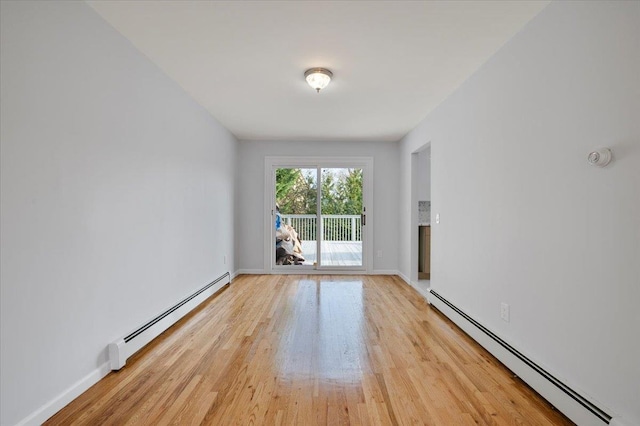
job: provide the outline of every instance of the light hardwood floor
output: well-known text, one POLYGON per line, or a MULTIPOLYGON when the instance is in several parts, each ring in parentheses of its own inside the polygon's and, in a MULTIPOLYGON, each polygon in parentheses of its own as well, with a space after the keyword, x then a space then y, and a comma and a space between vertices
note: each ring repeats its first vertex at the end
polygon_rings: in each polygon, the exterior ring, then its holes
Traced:
POLYGON ((378 276, 241 276, 130 359, 124 369, 109 375, 51 418, 46 424, 130 425, 207 424, 323 425, 328 424, 377 425, 415 424, 444 425, 488 424, 493 425, 562 425, 571 423, 442 315, 428 305, 422 296, 396 277, 378 276))

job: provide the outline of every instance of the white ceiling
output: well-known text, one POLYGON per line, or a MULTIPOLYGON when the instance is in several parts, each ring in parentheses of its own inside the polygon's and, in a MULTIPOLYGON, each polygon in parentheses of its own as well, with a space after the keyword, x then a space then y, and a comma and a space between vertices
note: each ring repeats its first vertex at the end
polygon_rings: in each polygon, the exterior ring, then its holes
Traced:
POLYGON ((398 140, 415 126, 549 2, 543 1, 332 1, 142 1, 91 1, 87 3, 181 86, 239 139, 292 140, 398 140), (310 67, 326 67, 335 74, 331 84, 318 95, 306 83, 302 74, 310 67))

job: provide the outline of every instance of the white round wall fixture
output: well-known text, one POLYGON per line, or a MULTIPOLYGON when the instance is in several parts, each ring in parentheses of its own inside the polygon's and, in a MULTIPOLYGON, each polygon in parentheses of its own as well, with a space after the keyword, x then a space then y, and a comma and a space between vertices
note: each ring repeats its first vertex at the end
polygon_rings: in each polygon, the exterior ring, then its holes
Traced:
POLYGON ((604 167, 609 164, 612 158, 612 151, 608 148, 602 148, 595 151, 590 152, 588 156, 588 160, 589 164, 600 167, 604 167))

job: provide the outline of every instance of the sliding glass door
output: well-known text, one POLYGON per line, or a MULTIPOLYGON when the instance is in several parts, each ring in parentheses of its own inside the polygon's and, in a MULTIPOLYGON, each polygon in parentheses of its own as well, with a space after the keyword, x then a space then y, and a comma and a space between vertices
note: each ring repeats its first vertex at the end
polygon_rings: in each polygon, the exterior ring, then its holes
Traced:
POLYGON ((363 267, 362 220, 364 216, 363 207, 363 170, 359 168, 322 168, 320 172, 321 180, 321 187, 320 208, 321 212, 320 261, 320 266, 363 267))
POLYGON ((316 242, 318 233, 317 212, 318 186, 317 168, 302 168, 284 167, 275 169, 275 201, 274 216, 275 250, 274 261, 277 266, 316 265, 318 251, 316 242))
POLYGON ((269 179, 273 183, 270 189, 271 203, 269 211, 270 242, 268 246, 270 270, 278 271, 333 270, 365 270, 367 262, 367 250, 366 213, 367 192, 365 186, 367 171, 366 164, 345 164, 344 160, 338 164, 319 161, 314 164, 272 164, 269 179))

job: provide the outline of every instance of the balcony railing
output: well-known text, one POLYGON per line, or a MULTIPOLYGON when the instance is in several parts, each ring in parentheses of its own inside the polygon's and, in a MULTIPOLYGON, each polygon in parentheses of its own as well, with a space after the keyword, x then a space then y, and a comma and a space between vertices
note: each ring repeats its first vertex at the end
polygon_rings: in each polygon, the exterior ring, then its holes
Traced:
MULTIPOLYGON (((322 235, 324 241, 362 241, 362 236, 361 215, 322 215, 322 235)), ((281 219, 283 223, 292 226, 298 234, 301 240, 306 241, 317 241, 317 228, 316 215, 285 215, 281 214, 281 219)))

